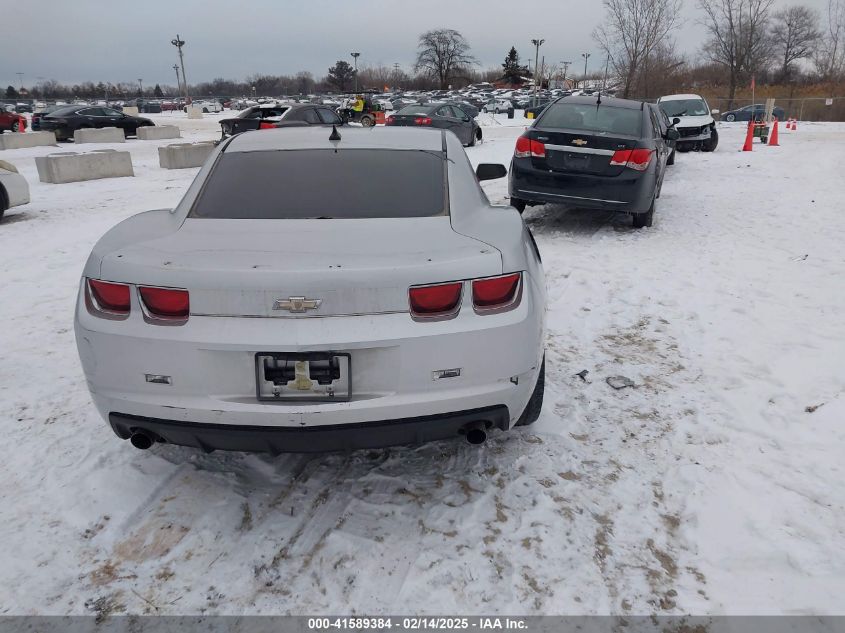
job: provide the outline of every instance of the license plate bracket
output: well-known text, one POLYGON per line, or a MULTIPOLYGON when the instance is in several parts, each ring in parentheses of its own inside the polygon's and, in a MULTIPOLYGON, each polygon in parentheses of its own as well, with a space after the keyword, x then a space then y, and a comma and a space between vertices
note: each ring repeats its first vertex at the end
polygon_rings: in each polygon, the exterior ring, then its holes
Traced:
POLYGON ((351 400, 351 357, 349 353, 326 352, 292 353, 260 352, 255 354, 256 392, 258 401, 311 402, 343 402, 351 400))

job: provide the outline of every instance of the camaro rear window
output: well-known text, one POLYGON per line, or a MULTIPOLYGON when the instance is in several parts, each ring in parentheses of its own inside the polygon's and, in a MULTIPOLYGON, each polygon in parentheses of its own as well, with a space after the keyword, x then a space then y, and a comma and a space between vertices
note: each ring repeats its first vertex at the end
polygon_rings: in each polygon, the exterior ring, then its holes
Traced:
POLYGON ((191 210, 190 217, 203 218, 259 219, 354 218, 387 218, 436 216, 446 214, 444 157, 442 152, 413 150, 333 149, 313 149, 309 150, 281 150, 225 153, 219 158, 191 210))
POLYGON ((588 104, 574 104, 560 103, 548 107, 536 126, 544 128, 562 128, 576 130, 612 133, 640 137, 642 130, 642 113, 639 109, 621 108, 609 106, 588 104))

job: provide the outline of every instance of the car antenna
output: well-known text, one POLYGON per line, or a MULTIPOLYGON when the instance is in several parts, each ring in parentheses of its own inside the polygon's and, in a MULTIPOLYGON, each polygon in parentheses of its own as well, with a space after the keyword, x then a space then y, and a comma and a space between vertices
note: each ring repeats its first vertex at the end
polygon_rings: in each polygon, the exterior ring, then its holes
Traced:
POLYGON ((596 101, 597 109, 601 104, 601 89, 598 90, 597 99, 597 103, 596 101))
POLYGON ((341 136, 338 131, 335 124, 333 127, 332 132, 329 138, 330 141, 339 141, 341 140, 341 136))

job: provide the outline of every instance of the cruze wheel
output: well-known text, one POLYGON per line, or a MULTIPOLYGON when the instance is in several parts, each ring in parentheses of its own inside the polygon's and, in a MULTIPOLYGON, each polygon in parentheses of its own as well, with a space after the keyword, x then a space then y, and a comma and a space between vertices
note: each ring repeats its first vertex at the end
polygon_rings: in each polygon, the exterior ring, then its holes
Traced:
POLYGON ((733 122, 736 120, 736 116, 733 114, 728 114, 725 118, 726 121, 729 122, 733 122))

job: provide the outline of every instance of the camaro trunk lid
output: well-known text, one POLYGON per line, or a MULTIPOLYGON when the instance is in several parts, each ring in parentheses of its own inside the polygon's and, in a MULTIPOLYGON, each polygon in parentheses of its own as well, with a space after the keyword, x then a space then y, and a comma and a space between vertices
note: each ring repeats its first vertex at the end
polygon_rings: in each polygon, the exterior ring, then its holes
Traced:
POLYGON ((263 317, 299 317, 373 314, 408 311, 408 286, 502 274, 501 253, 487 244, 452 231, 449 216, 412 218, 268 220, 214 219, 188 219, 172 234, 124 247, 105 255, 101 264, 101 279, 145 285, 184 288, 190 291, 191 313, 201 315, 263 317))

